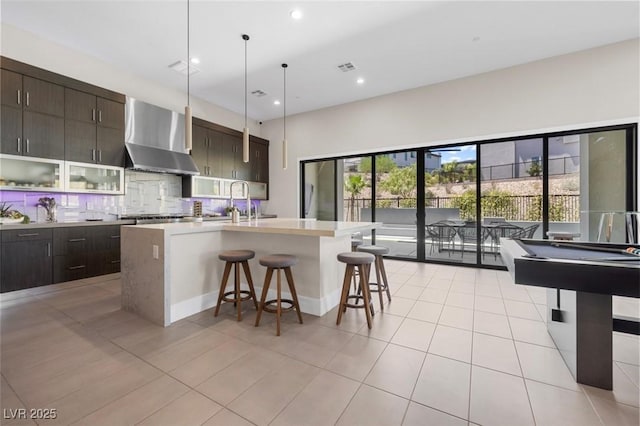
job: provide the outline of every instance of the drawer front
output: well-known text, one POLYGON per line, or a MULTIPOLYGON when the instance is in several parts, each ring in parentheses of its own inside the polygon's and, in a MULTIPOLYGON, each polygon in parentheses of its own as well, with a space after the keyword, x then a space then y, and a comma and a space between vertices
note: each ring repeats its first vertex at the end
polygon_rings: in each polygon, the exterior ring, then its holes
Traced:
POLYGON ((10 230, 10 231, 5 230, 1 232, 1 241, 4 243, 10 242, 27 241, 44 240, 52 238, 52 228, 37 228, 33 229, 10 230))
POLYGON ((88 276, 88 271, 89 267, 88 262, 88 258, 86 254, 74 254, 76 255, 54 256, 53 264, 54 274, 54 283, 64 282, 84 278, 88 276))
POLYGON ((87 227, 70 227, 68 228, 58 228, 53 230, 53 248, 55 256, 77 254, 84 254, 89 246, 87 235, 87 227))

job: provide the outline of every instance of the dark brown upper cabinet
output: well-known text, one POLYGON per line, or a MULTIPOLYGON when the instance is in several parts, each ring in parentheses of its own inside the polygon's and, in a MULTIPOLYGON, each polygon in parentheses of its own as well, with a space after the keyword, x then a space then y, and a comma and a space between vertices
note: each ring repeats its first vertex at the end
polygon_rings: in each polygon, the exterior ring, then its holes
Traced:
POLYGON ((3 69, 0 76, 2 89, 0 116, 1 130, 0 153, 57 159, 64 159, 64 88, 56 84, 3 69))
POLYGON ((222 143, 222 176, 220 177, 241 180, 250 180, 251 176, 250 163, 244 163, 242 156, 242 137, 223 134, 222 143))
POLYGON ((269 141, 255 136, 250 136, 249 151, 249 162, 244 164, 242 156, 242 132, 200 119, 194 117, 193 130, 193 145, 191 154, 202 176, 207 176, 226 179, 243 180, 254 182, 269 183, 269 141))
POLYGON ((103 98, 77 90, 65 88, 65 159, 71 161, 101 164, 122 167, 124 160, 124 104, 103 98))
POLYGON ((222 158, 220 154, 222 147, 222 134, 214 130, 208 129, 202 126, 193 125, 193 144, 191 154, 202 176, 222 177, 222 158))
POLYGON ((254 141, 250 141, 250 165, 251 175, 249 181, 269 183, 269 157, 268 144, 266 143, 254 141))

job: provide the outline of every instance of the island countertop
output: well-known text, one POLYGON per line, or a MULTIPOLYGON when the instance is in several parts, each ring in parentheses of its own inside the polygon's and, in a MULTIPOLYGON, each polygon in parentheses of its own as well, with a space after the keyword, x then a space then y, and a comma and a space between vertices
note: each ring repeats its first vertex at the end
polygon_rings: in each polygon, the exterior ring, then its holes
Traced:
POLYGON ((193 222, 143 225, 134 225, 138 227, 143 227, 147 229, 157 229, 162 230, 167 234, 173 235, 219 231, 230 231, 275 234, 296 235, 302 236, 331 237, 349 235, 356 232, 369 230, 380 225, 379 223, 361 222, 321 221, 313 219, 279 218, 254 219, 237 223, 193 222))
MULTIPOLYGON (((318 316, 324 315, 339 303, 345 266, 336 259, 340 253, 351 251, 351 235, 355 232, 373 230, 381 225, 376 222, 340 222, 305 219, 268 218, 235 223, 201 222, 171 223, 123 226, 121 230, 121 272, 123 308, 165 326, 215 306, 218 299, 221 278, 226 265, 218 257, 223 250, 252 250, 256 256, 248 261, 256 290, 260 294, 266 276, 266 268, 259 264, 259 258, 274 253, 293 253, 298 259, 294 273, 301 311, 318 316)), ((271 298, 276 290, 270 291, 271 298)))

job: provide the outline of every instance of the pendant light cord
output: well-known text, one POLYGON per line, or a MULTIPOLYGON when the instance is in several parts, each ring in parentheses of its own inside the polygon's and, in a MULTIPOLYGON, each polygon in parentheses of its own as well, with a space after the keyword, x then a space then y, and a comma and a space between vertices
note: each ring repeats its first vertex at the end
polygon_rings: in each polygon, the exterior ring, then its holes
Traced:
POLYGON ((245 42, 244 61, 245 61, 244 78, 244 110, 245 126, 243 127, 247 128, 247 86, 248 88, 247 81, 247 41, 250 39, 248 35, 244 34, 243 35, 242 37, 245 42))
POLYGON ((288 66, 286 63, 282 63, 283 73, 283 88, 284 86, 283 95, 283 139, 286 139, 286 70, 288 66))

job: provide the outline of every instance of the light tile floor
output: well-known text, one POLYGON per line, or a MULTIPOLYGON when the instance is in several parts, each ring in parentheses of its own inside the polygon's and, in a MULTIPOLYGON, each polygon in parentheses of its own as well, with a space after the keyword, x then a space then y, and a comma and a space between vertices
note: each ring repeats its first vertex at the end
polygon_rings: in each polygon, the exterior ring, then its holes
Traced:
MULTIPOLYGON (((368 331, 363 311, 348 310, 340 327, 335 326, 336 310, 321 318, 305 315, 301 326, 290 313, 284 322, 281 337, 276 337, 273 315, 265 315, 259 328, 253 327, 255 313, 248 303, 243 321, 238 324, 232 306, 224 306, 218 319, 208 310, 163 329, 120 309, 120 282, 118 274, 4 294, 0 303, 1 335, 1 384, 2 424, 171 425, 357 425, 531 425, 639 425, 640 343, 636 336, 614 334, 614 390, 610 392, 576 384, 547 333, 544 321, 545 290, 514 285, 506 272, 391 261, 386 261, 394 300, 374 316, 373 330, 368 331), (9 419, 17 408, 56 409, 55 420, 9 419)), ((628 310, 638 309, 630 300, 616 302, 628 310)))

